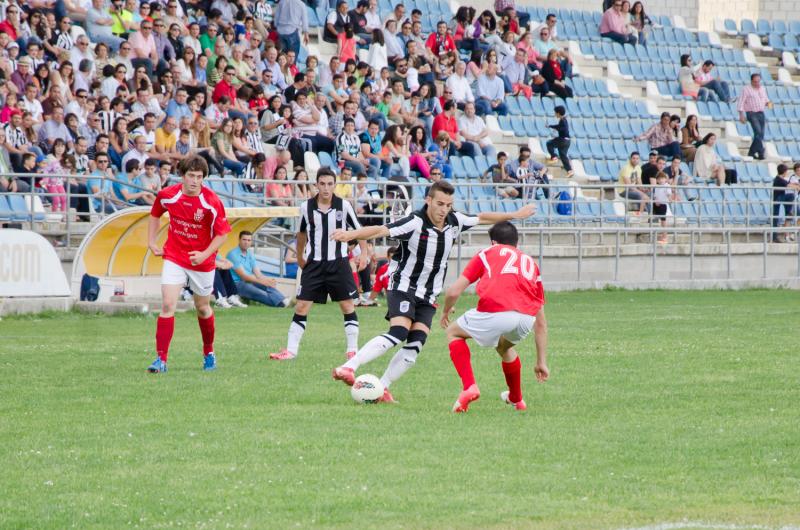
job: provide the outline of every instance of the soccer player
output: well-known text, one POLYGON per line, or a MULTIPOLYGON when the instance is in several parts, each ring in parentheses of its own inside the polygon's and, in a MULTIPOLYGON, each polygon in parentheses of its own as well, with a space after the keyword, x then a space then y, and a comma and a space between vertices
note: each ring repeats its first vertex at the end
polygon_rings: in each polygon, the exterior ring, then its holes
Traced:
MULTIPOLYGON (((335 175, 329 167, 323 167, 318 170, 316 180, 318 194, 300 205, 301 223, 297 236, 296 255, 302 272, 295 313, 289 328, 286 348, 277 353, 270 353, 269 358, 275 360, 290 360, 297 356, 300 342, 306 327, 307 316, 314 303, 325 304, 329 295, 332 301, 338 302, 344 317, 344 328, 347 345, 346 358, 353 357, 358 347, 359 325, 353 300, 358 292, 348 258, 348 247, 346 243, 334 243, 330 241, 330 234, 346 228, 359 229, 360 225, 352 205, 334 194, 336 183, 335 175)), ((360 271, 368 265, 365 240, 358 243, 361 250, 358 265, 360 271)))
POLYGON ((386 296, 388 309, 386 317, 390 326, 388 333, 375 337, 363 346, 353 358, 333 370, 333 378, 352 386, 358 368, 382 355, 391 348, 405 342, 404 346, 394 355, 381 380, 385 388, 383 402, 396 402, 389 390, 390 385, 404 374, 414 363, 429 334, 436 307, 436 299, 443 287, 450 251, 457 243, 461 233, 478 224, 489 224, 506 220, 526 218, 534 213, 534 205, 527 205, 510 214, 487 212, 474 216, 452 211, 454 188, 448 181, 437 181, 430 187, 423 208, 389 225, 367 227, 351 231, 337 231, 331 237, 337 241, 361 240, 388 237, 400 240, 399 250, 390 263, 390 278, 386 296))
POLYGON ((204 370, 214 370, 216 366, 213 343, 215 330, 214 315, 210 303, 214 280, 216 255, 231 229, 226 217, 224 206, 216 194, 208 188, 203 186, 203 179, 208 176, 208 165, 200 156, 191 156, 179 162, 178 169, 181 179, 180 183, 161 189, 152 207, 148 230, 149 248, 154 256, 164 256, 161 282, 162 300, 162 309, 157 321, 156 338, 157 359, 147 368, 149 373, 162 373, 167 371, 168 350, 174 331, 174 313, 182 289, 188 279, 193 295, 203 342, 204 370), (161 215, 169 212, 169 226, 167 239, 162 250, 157 241, 161 215))
POLYGON ((501 393, 501 399, 519 410, 527 409, 521 392, 521 363, 514 346, 520 342, 533 330, 535 334, 537 360, 534 371, 539 382, 545 382, 549 376, 546 360, 547 328, 544 312, 544 292, 536 262, 517 248, 518 236, 517 230, 511 223, 502 222, 494 225, 489 232, 492 245, 472 258, 460 277, 447 290, 441 324, 447 331, 451 359, 462 381, 463 389, 453 407, 453 412, 466 412, 471 402, 479 398, 480 393, 473 374, 467 340, 472 337, 481 347, 494 347, 502 359, 502 367, 509 390, 501 393), (479 301, 476 309, 471 309, 451 324, 450 318, 457 300, 466 288, 477 280, 479 301))

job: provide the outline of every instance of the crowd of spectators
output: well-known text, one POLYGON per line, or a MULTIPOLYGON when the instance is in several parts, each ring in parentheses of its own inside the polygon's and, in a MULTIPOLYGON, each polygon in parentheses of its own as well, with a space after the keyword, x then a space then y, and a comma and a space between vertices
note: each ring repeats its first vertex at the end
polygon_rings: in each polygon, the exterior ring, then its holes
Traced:
MULTIPOLYGON (((452 176, 451 155, 496 157, 485 121, 486 114, 506 115, 506 96, 541 97, 548 95, 571 97, 572 60, 567 50, 556 44, 557 20, 553 13, 538 25, 518 16, 513 0, 496 0, 494 12, 462 6, 451 20, 441 20, 429 35, 422 31, 422 12, 399 3, 387 17, 379 16, 377 0, 360 0, 353 9, 340 0, 325 19, 322 40, 336 44, 336 52, 325 58, 308 54, 309 29, 307 7, 301 0, 244 0, 236 3, 225 0, 97 0, 74 2, 13 0, 0 6, 0 147, 0 172, 47 173, 49 177, 5 179, 4 189, 14 191, 43 190, 55 212, 75 208, 83 218, 93 210, 109 212, 130 204, 151 204, 158 190, 170 181, 175 163, 194 152, 206 158, 213 174, 284 180, 305 178, 305 152, 327 153, 334 165, 368 177, 404 180, 415 174, 430 180, 452 176)), ((275 204, 311 193, 312 183, 301 181, 284 185, 252 186, 275 204)), ((553 145, 568 168, 568 138, 562 125, 553 145)))

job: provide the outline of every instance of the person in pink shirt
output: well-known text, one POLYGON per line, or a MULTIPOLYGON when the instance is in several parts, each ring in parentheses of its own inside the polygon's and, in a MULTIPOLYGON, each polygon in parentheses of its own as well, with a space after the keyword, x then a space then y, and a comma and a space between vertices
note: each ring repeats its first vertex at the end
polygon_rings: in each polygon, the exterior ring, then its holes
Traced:
POLYGON ((146 67, 148 76, 152 77, 154 68, 158 63, 159 59, 155 42, 153 35, 153 22, 148 20, 143 20, 140 26, 140 30, 131 34, 128 41, 132 49, 132 55, 131 62, 134 68, 141 66, 146 67))
POLYGON ((601 37, 610 39, 621 44, 628 44, 637 45, 637 36, 629 32, 625 17, 622 12, 623 0, 614 0, 612 7, 605 11, 601 19, 599 30, 601 37))
POLYGON ((352 27, 348 26, 345 31, 337 35, 338 49, 338 55, 341 63, 346 63, 349 59, 357 60, 356 51, 356 39, 352 27))
POLYGON ((761 75, 757 73, 751 74, 751 83, 743 88, 738 101, 737 108, 742 123, 749 122, 753 130, 753 138, 752 142, 747 155, 763 161, 765 154, 763 141, 766 127, 765 109, 772 108, 772 103, 769 99, 765 89, 761 83, 761 75))

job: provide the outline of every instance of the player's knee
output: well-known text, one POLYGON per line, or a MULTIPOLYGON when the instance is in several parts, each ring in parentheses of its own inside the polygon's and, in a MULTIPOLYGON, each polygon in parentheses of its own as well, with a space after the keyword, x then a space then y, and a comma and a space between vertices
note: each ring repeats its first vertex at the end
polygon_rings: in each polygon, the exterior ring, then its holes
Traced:
POLYGON ((408 335, 407 340, 407 345, 418 344, 420 350, 425 343, 428 337, 428 333, 422 330, 411 330, 408 335))
POLYGON ((409 330, 402 326, 391 326, 388 334, 395 339, 400 343, 405 342, 409 335, 409 330))

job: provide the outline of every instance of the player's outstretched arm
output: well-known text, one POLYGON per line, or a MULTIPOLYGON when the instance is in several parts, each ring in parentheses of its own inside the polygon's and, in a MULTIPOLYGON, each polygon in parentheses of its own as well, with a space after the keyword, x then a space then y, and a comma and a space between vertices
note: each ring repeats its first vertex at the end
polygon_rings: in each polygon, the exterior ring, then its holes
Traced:
POLYGON ((450 325, 450 317, 453 312, 458 299, 471 282, 463 274, 446 290, 445 303, 440 322, 442 328, 445 329, 450 325))
POLYGON ((510 213, 498 212, 483 212, 478 215, 480 224, 492 224, 504 221, 508 221, 514 219, 524 219, 531 216, 536 212, 535 204, 531 203, 524 206, 515 212, 510 213))
POLYGON ((163 255, 163 251, 158 245, 157 237, 160 226, 160 218, 151 215, 149 219, 148 230, 148 246, 153 255, 158 256, 163 255))
POLYGON ((373 226, 365 227, 355 230, 336 230, 331 235, 329 239, 340 242, 348 242, 354 240, 365 240, 363 241, 389 236, 389 228, 384 225, 379 226, 373 226))
POLYGON ((547 340, 548 330, 544 310, 542 307, 536 315, 536 320, 534 324, 534 332, 537 355, 536 365, 534 369, 537 380, 541 383, 545 382, 549 377, 549 370, 547 366, 547 340))

